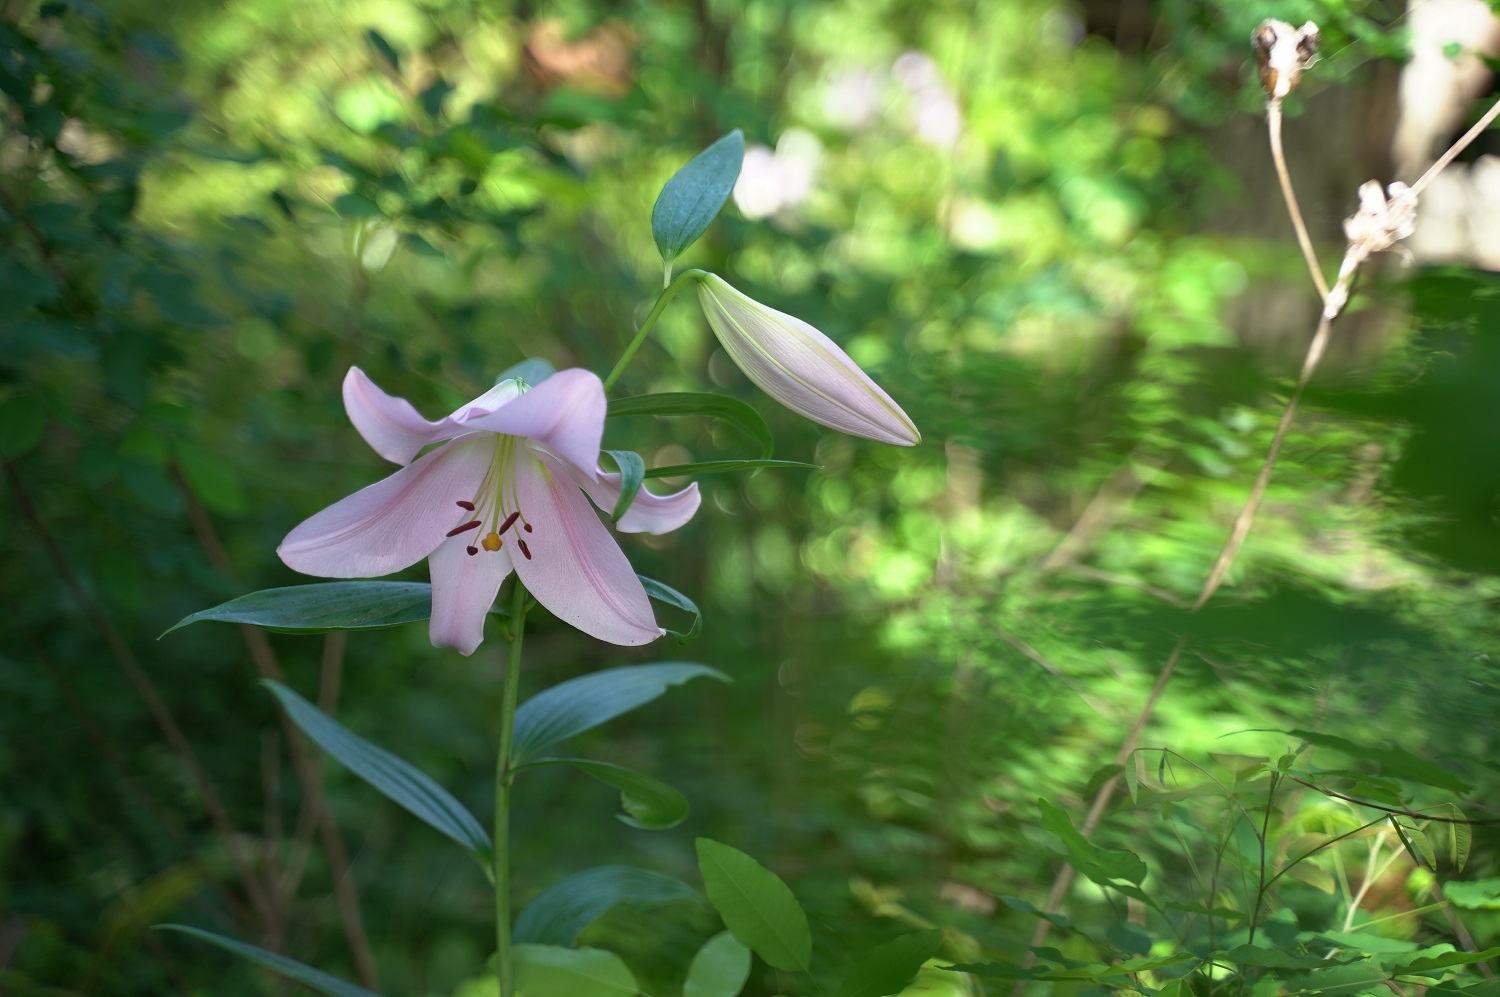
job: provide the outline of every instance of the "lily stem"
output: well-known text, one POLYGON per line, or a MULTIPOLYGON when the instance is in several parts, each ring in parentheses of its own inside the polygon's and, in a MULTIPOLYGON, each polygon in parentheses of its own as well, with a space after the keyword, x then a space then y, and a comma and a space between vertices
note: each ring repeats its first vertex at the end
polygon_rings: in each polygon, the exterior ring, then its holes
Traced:
POLYGON ((496 795, 493 834, 497 956, 496 965, 501 997, 514 997, 514 977, 511 952, 509 817, 511 787, 515 773, 512 764, 512 742, 519 687, 519 677, 528 591, 516 576, 512 593, 509 624, 510 628, 496 770, 496 795))
POLYGON ((670 301, 687 284, 696 282, 711 275, 700 269, 689 269, 679 275, 662 289, 656 299, 652 308, 615 366, 603 381, 604 392, 608 393, 645 340, 670 301))

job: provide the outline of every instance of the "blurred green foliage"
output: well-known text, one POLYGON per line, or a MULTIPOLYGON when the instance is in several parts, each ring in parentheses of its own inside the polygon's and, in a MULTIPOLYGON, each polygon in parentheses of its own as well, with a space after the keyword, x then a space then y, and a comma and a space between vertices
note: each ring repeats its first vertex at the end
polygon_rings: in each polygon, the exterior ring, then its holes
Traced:
MULTIPOLYGON (((682 532, 629 544, 638 570, 691 594, 706 613, 704 636, 679 654, 732 674, 734 687, 691 689, 588 739, 590 753, 662 775, 695 804, 686 825, 661 834, 621 829, 613 790, 567 775, 520 784, 515 812, 519 902, 597 862, 629 862, 692 879, 694 834, 735 843, 789 880, 815 924, 814 968, 838 973, 851 954, 918 926, 949 928, 948 958, 1018 966, 1066 844, 1045 827, 1038 797, 1079 823, 1179 634, 1193 637, 1096 839, 1143 856, 1152 901, 1248 911, 1265 846, 1280 860, 1380 816, 1291 782, 1291 776, 1398 808, 1494 798, 1500 697, 1493 667, 1500 445, 1488 413, 1500 281, 1456 268, 1362 289, 1388 314, 1379 350, 1320 379, 1286 447, 1258 521, 1224 592, 1199 615, 1186 612, 1267 449, 1295 358, 1229 323, 1236 299, 1287 293, 1263 275, 1297 276, 1295 253, 1204 224, 1234 189, 1207 123, 1259 112, 1243 40, 1264 15, 1322 23, 1329 55, 1307 87, 1360 87, 1369 61, 1400 55, 1400 20, 1381 3, 1164 1, 1116 48, 1080 7, 1042 0, 653 2, 112 3, 13 4, 0 23, 0 455, 5 463, 0 670, 0 990, 18 994, 260 994, 275 988, 255 971, 147 926, 186 920, 354 977, 334 877, 259 675, 274 670, 485 812, 501 669, 492 644, 470 659, 428 648, 421 626, 343 638, 255 637, 207 624, 154 640, 181 617, 252 589, 298 582, 272 554, 287 528, 382 472, 343 418, 336 384, 352 363, 429 414, 448 410, 526 356, 607 371, 660 283, 649 227, 652 199, 675 167, 727 129, 742 128, 762 166, 811 169, 806 197, 725 216, 682 258, 827 331, 889 389, 925 434, 914 452, 824 433, 769 405, 725 360, 691 302, 676 303, 622 382, 623 393, 717 389, 759 406, 777 432, 777 454, 821 469, 706 478, 704 511, 682 532), (1469 788, 1424 784, 1323 744, 1293 762, 1300 728, 1435 758, 1469 788), (218 795, 212 806, 161 723, 169 713, 218 795), (285 888, 257 907, 242 865, 285 888)), ((1494 829, 1475 826, 1466 865, 1434 826, 1436 873, 1412 863, 1420 842, 1388 822, 1320 852, 1277 886, 1263 935, 1304 961, 1251 969, 1258 995, 1286 986, 1355 993, 1440 942, 1500 943, 1493 893, 1460 885, 1498 875, 1494 829), (1322 959, 1329 938, 1368 926, 1360 976, 1322 959)), ((334 766, 322 768, 386 994, 466 994, 489 951, 489 895, 467 859, 334 766)), ((1250 945, 1242 920, 1143 906, 1088 882, 1074 889, 1051 967, 1250 945)), ((671 994, 716 923, 700 906, 608 914, 583 937, 624 954, 649 993, 671 994)), ((693 420, 620 419, 606 439, 659 465, 751 455, 731 429, 693 420)), ((546 621, 528 643, 528 689, 611 664, 678 654, 603 648, 546 621)), ((757 964, 747 993, 776 994, 800 985, 757 964)), ((1061 995, 1122 986, 1118 979, 1034 982, 1061 995)), ((1168 968, 1133 985, 1183 988, 1168 968)))

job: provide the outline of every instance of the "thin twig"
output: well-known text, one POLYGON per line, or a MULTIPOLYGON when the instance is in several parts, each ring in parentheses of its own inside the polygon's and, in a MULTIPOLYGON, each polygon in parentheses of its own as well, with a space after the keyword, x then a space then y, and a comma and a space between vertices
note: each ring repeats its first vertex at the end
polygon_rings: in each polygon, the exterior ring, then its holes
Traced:
POLYGON ((1299 206, 1286 164, 1282 140, 1282 99, 1274 96, 1267 101, 1267 121, 1271 152, 1282 194, 1310 275, 1321 297, 1325 301, 1330 293, 1299 206))
POLYGON ((1493 826, 1500 825, 1500 819, 1481 819, 1451 818, 1415 811, 1405 808, 1395 808, 1351 797, 1315 784, 1297 777, 1288 775, 1288 778, 1324 795, 1388 814, 1438 823, 1473 826, 1493 826))
POLYGON ((6 459, 3 464, 10 485, 24 516, 42 542, 54 567, 75 600, 102 638, 169 745, 184 766, 224 847, 240 878, 245 894, 266 927, 275 921, 273 902, 244 850, 240 833, 232 822, 208 772, 157 689, 107 615, 84 587, 41 517, 13 464, 6 459))
POLYGON ((1427 185, 1491 124, 1500 114, 1500 99, 1483 116, 1441 156, 1428 169, 1411 187, 1412 195, 1420 195, 1427 185))
MULTIPOLYGON (((335 816, 327 804, 320 772, 300 731, 283 711, 277 711, 295 775, 302 790, 306 812, 316 816, 319 838, 328 864, 341 924, 361 985, 371 989, 379 989, 378 973, 372 949, 362 921, 356 883, 352 874, 347 850, 335 816)), ((171 469, 174 480, 185 501, 193 531, 213 567, 228 578, 235 577, 232 563, 206 509, 181 470, 174 464, 171 469)), ((257 628, 243 624, 238 628, 261 677, 283 683, 284 675, 267 635, 257 628)), ((282 878, 278 888, 283 900, 290 898, 287 888, 295 889, 296 881, 282 878)))

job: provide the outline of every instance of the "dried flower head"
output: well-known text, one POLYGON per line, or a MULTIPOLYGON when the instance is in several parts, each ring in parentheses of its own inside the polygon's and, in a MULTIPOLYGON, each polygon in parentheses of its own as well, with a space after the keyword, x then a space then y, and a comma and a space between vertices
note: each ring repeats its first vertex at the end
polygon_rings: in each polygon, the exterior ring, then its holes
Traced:
POLYGON ((1266 94, 1274 100, 1282 99, 1296 87, 1303 72, 1310 67, 1318 51, 1320 37, 1317 25, 1310 20, 1297 29, 1287 22, 1267 18, 1252 35, 1252 45, 1255 51, 1261 83, 1266 94))

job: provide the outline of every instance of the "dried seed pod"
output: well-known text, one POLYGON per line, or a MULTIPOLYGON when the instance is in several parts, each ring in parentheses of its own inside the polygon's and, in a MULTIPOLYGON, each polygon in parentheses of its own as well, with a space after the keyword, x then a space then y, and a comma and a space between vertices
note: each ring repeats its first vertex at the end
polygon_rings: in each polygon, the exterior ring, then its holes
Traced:
POLYGON ((1253 32, 1251 40, 1256 57, 1262 87, 1266 94, 1273 99, 1283 98, 1295 88, 1303 72, 1310 67, 1316 56, 1320 39, 1318 26, 1310 20, 1298 29, 1283 21, 1268 18, 1253 32))

